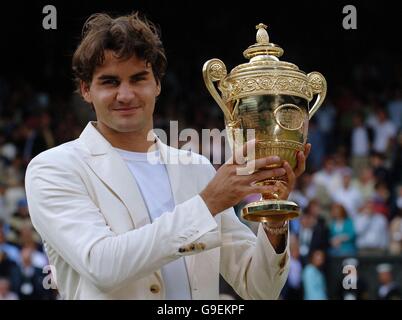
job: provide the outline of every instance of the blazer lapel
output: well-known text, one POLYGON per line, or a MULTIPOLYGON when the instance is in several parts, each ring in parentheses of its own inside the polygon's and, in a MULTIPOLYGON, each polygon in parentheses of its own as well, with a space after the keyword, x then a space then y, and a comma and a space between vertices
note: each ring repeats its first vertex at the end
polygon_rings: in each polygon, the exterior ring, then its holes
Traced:
MULTIPOLYGON (((92 122, 90 122, 79 137, 90 151, 90 155, 85 158, 86 162, 95 173, 121 200, 125 205, 129 212, 135 228, 139 228, 144 225, 150 223, 150 218, 148 210, 137 184, 131 173, 125 163, 107 140, 97 131, 92 122)), ((188 183, 188 177, 185 173, 182 166, 189 161, 189 157, 179 155, 179 151, 169 147, 163 143, 155 136, 157 142, 157 146, 160 151, 162 161, 166 166, 170 182, 175 205, 179 204, 186 200, 186 183, 188 183)), ((185 262, 187 267, 190 285, 192 289, 197 288, 197 280, 194 271, 196 262, 195 255, 185 256, 185 262)), ((162 279, 161 271, 154 272, 162 279)))
POLYGON ((183 188, 185 188, 181 183, 181 169, 179 163, 179 157, 178 153, 176 149, 171 148, 163 143, 156 137, 157 144, 158 150, 159 148, 162 163, 165 164, 166 167, 175 204, 176 205, 181 203, 185 200, 184 197, 183 188))
POLYGON ((135 179, 134 178, 124 161, 105 138, 98 132, 91 121, 90 121, 80 136, 80 137, 91 153, 84 159, 89 166, 93 171, 116 195, 124 203, 128 210, 135 228, 139 228, 144 225, 150 223, 149 213, 135 179))
MULTIPOLYGON (((185 163, 189 163, 191 156, 181 153, 177 149, 171 148, 163 143, 156 137, 157 145, 161 155, 161 159, 166 166, 170 182, 175 204, 176 205, 180 204, 188 199, 188 195, 186 192, 186 184, 189 180, 189 176, 186 172, 185 167, 185 163)), ((196 255, 188 255, 184 257, 187 269, 189 281, 192 293, 194 296, 194 289, 198 289, 197 280, 195 269, 196 265, 196 255)))

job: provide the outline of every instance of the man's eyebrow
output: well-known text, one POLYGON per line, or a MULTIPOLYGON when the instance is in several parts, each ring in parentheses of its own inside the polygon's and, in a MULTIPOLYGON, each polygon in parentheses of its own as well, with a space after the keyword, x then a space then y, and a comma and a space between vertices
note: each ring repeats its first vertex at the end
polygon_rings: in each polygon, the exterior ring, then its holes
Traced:
MULTIPOLYGON (((103 74, 99 76, 98 75, 97 80, 120 79, 119 78, 119 76, 110 74, 103 74)), ((150 74, 150 71, 146 70, 144 70, 137 73, 132 74, 130 77, 131 79, 143 76, 148 76, 146 75, 150 74)))
POLYGON ((101 74, 103 75, 98 76, 97 79, 99 80, 114 79, 118 79, 119 77, 115 75, 101 74))
POLYGON ((149 73, 150 75, 150 71, 146 70, 142 70, 144 71, 141 71, 130 76, 130 78, 135 78, 148 75, 149 73))

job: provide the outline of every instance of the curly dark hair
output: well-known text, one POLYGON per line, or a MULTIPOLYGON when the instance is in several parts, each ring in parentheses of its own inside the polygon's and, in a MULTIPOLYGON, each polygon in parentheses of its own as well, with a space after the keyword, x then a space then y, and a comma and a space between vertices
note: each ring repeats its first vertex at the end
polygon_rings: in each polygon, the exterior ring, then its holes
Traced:
POLYGON ((165 73, 167 62, 164 48, 160 38, 160 30, 150 21, 143 15, 138 12, 135 12, 129 15, 113 18, 109 15, 104 13, 99 13, 91 15, 84 24, 82 32, 82 39, 75 52, 72 59, 72 65, 77 91, 80 92, 80 81, 90 85, 95 68, 103 64, 105 57, 105 50, 111 50, 117 58, 122 60, 129 59, 134 56, 144 60, 151 65, 155 78, 159 84, 165 73))

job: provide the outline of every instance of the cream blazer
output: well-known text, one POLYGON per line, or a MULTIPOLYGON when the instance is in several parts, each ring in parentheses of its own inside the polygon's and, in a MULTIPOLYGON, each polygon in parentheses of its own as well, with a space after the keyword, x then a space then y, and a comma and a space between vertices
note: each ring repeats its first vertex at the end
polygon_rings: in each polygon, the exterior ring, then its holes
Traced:
POLYGON ((51 265, 55 270, 54 277, 62 299, 165 299, 164 282, 160 269, 163 265, 184 255, 193 299, 219 299, 219 272, 243 299, 277 299, 287 277, 289 266, 288 256, 289 246, 281 255, 275 252, 260 224, 257 236, 237 218, 232 207, 213 217, 199 194, 215 174, 215 170, 207 159, 197 154, 172 148, 157 140, 157 146, 166 165, 176 206, 172 212, 167 212, 151 223, 148 211, 135 180, 124 161, 90 121, 78 139, 45 151, 34 158, 27 168, 25 183, 30 215, 34 226, 42 238, 51 265))

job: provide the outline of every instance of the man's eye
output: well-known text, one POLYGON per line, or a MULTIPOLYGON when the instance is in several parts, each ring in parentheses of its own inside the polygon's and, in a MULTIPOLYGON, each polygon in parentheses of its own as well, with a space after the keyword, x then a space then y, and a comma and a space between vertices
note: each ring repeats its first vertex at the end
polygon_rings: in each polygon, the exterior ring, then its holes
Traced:
POLYGON ((101 82, 103 86, 104 85, 117 85, 120 83, 117 80, 113 79, 108 79, 106 80, 105 80, 101 82))
POLYGON ((135 82, 137 82, 142 81, 147 79, 144 77, 137 77, 139 78, 134 78, 133 81, 135 82))

